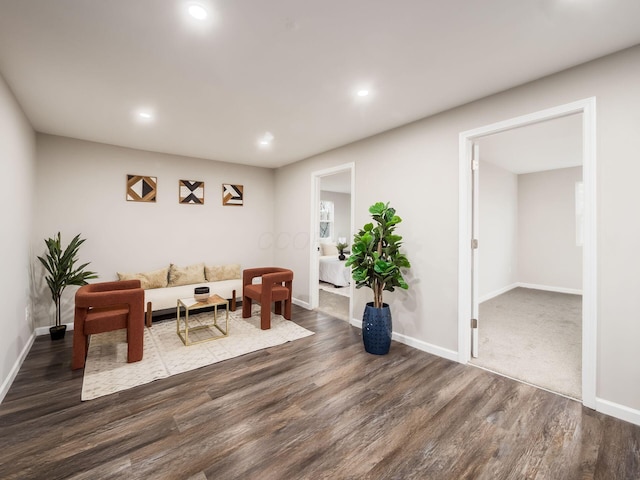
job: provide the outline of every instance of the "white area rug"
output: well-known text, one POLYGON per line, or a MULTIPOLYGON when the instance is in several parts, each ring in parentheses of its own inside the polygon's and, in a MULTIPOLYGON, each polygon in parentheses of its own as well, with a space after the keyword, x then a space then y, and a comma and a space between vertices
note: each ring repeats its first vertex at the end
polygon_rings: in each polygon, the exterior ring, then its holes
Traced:
MULTIPOLYGON (((85 367, 81 400, 89 400, 215 363, 224 360, 312 335, 312 332, 278 315, 272 314, 270 330, 260 330, 259 306, 254 306, 251 318, 243 319, 241 309, 229 313, 229 336, 208 342, 185 346, 177 335, 175 321, 158 322, 150 328, 145 327, 143 359, 139 362, 127 363, 126 329, 91 336, 89 350, 85 367)), ((213 311, 190 316, 190 326, 194 326, 198 321, 212 322, 213 311)), ((224 326, 224 311, 218 313, 218 324, 224 326)), ((196 340, 190 331, 191 340, 196 340)))

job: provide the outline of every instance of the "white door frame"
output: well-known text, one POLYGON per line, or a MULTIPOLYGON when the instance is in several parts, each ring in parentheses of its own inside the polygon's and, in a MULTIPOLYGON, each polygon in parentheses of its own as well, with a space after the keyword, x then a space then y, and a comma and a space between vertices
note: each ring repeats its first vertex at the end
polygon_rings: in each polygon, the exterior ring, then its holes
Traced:
POLYGON ((476 138, 577 113, 582 113, 583 178, 584 190, 584 219, 582 327, 582 401, 584 406, 595 409, 596 395, 597 317, 597 278, 596 173, 596 101, 595 96, 582 100, 521 116, 463 132, 459 136, 459 225, 458 348, 458 362, 465 364, 470 361, 471 341, 471 332, 470 323, 472 316, 471 293, 471 223, 472 219, 471 204, 471 166, 472 144, 476 138))
MULTIPOLYGON (((322 177, 344 172, 349 172, 351 185, 350 216, 350 223, 349 242, 350 244, 354 234, 355 208, 355 162, 350 162, 325 169, 311 172, 311 211, 310 240, 309 295, 309 301, 310 309, 318 308, 319 300, 318 284, 319 280, 319 250, 320 246, 319 237, 319 214, 320 192, 320 181, 322 177)), ((350 282, 349 321, 353 318, 353 306, 354 282, 350 282)))

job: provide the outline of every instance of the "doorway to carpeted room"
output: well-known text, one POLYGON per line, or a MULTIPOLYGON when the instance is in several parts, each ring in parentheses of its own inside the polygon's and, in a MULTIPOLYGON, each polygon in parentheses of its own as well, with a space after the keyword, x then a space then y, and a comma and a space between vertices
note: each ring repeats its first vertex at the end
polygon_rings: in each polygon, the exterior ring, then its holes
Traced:
POLYGON ((317 310, 348 322, 349 318, 350 286, 338 287, 328 283, 320 281, 319 284, 319 304, 317 310))

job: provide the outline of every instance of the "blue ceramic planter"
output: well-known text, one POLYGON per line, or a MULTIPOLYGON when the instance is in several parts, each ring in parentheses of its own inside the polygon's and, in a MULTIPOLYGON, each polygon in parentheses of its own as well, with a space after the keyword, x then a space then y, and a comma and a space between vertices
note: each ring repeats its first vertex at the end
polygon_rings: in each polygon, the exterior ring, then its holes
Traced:
POLYGON ((390 348, 392 332, 392 319, 389 305, 384 303, 382 308, 375 308, 372 302, 368 302, 364 311, 362 329, 363 339, 365 350, 369 353, 380 355, 388 354, 390 348))

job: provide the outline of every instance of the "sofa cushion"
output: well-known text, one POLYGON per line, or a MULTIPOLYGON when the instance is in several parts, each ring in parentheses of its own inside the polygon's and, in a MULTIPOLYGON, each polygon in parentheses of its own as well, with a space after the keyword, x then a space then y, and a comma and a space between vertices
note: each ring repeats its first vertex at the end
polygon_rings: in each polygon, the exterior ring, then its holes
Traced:
POLYGON ((205 283, 204 266, 203 262, 185 267, 180 267, 174 264, 171 264, 169 270, 169 279, 168 286, 172 287, 192 284, 205 283))
POLYGON ((168 274, 169 268, 164 268, 155 271, 143 273, 117 273, 119 280, 140 280, 141 284, 141 288, 146 289, 163 288, 168 286, 168 274))
POLYGON ((236 298, 242 298, 242 279, 229 280, 191 285, 145 290, 145 310, 147 302, 151 302, 153 311, 168 309, 176 309, 177 299, 182 298, 193 298, 194 294, 194 288, 202 286, 209 286, 211 295, 217 294, 225 299, 231 299, 233 296, 233 291, 236 291, 236 298))
POLYGON ((227 280, 237 279, 241 278, 241 266, 238 264, 228 264, 230 265, 210 266, 205 266, 205 274, 207 282, 214 282, 218 281, 227 280))

